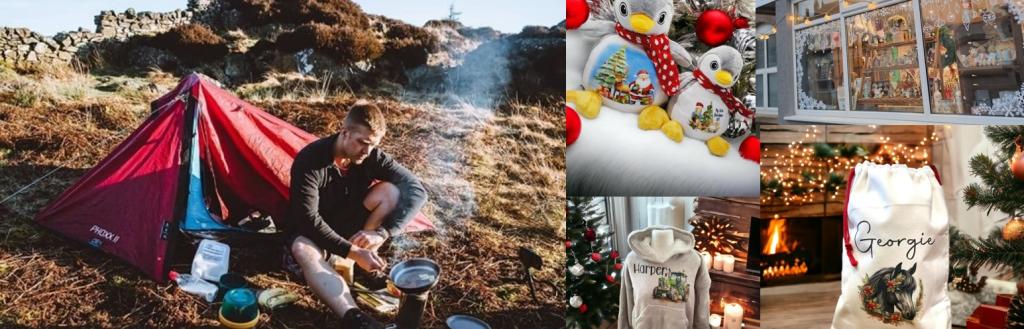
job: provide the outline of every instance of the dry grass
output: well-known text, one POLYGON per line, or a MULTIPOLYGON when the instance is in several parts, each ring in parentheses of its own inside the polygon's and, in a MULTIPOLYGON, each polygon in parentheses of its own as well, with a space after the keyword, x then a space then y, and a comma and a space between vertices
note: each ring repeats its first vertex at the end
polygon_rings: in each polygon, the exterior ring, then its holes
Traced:
MULTIPOLYGON (((545 267, 534 274, 537 279, 562 288, 564 179, 563 133, 556 106, 508 105, 494 111, 457 104, 422 103, 415 106, 389 99, 373 99, 386 110, 390 129, 382 148, 421 176, 432 199, 423 212, 434 219, 440 230, 398 238, 386 247, 385 254, 392 262, 412 256, 428 256, 438 261, 444 272, 427 310, 426 327, 441 328, 445 317, 458 313, 477 315, 497 328, 562 328, 564 290, 538 283, 538 301, 533 301, 521 277, 516 253, 519 247, 529 247, 545 258, 545 267)), ((146 117, 146 106, 118 92, 100 92, 81 101, 56 101, 45 95, 33 106, 15 106, 0 98, 0 110, 0 199, 57 167, 56 173, 0 206, 0 327, 44 328, 64 325, 102 328, 129 327, 216 327, 216 307, 177 290, 172 284, 155 284, 127 265, 77 243, 69 242, 31 224, 31 217, 105 155, 146 117)), ((308 289, 280 269, 279 247, 234 247, 232 270, 242 272, 257 288, 284 287, 300 294, 300 301, 292 307, 261 316, 260 327, 337 327, 337 319, 308 289)), ((334 132, 354 97, 335 92, 321 101, 264 101, 257 104, 277 116, 321 137, 334 132)), ((175 269, 188 271, 188 256, 175 260, 175 269)), ((170 78, 155 72, 148 78, 158 86, 170 78)), ((179 255, 190 255, 194 247, 180 244, 179 255)), ((271 94, 282 92, 279 86, 263 86, 271 94)))

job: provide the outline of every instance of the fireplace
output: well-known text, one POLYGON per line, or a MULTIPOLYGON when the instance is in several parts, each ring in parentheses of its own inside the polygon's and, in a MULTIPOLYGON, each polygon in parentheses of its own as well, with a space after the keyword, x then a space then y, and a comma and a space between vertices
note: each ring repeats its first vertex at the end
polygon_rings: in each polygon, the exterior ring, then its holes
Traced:
POLYGON ((841 217, 808 217, 784 218, 774 216, 766 219, 755 219, 760 232, 760 248, 753 248, 752 252, 757 252, 756 259, 762 275, 761 286, 772 286, 837 280, 841 279, 841 266, 842 240, 841 217))

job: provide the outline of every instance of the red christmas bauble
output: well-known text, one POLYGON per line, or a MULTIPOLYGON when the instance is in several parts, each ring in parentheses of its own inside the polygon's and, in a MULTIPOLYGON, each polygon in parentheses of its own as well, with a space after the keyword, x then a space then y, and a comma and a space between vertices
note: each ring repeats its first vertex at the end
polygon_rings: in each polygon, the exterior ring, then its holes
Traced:
POLYGON ((611 274, 607 274, 606 276, 606 280, 610 283, 615 283, 615 279, 613 275, 611 274))
POLYGON ((594 262, 597 262, 601 260, 601 256, 600 254, 595 252, 591 254, 591 257, 594 262))
POLYGON ((611 250, 610 256, 612 259, 616 259, 620 256, 619 255, 618 251, 614 250, 612 252, 611 250))
POLYGON ((566 9, 566 24, 568 29, 575 29, 582 25, 589 18, 589 8, 585 0, 567 0, 566 9))
POLYGON ((572 247, 572 242, 567 240, 566 242, 565 240, 565 246, 567 249, 572 247))
POLYGON ((744 158, 755 162, 760 163, 760 142, 758 137, 752 135, 747 137, 741 144, 739 150, 740 155, 744 158))
POLYGON ((749 21, 747 18, 741 17, 737 17, 733 22, 734 27, 738 29, 742 29, 749 28, 749 21))
POLYGON ((621 270, 623 266, 621 263, 616 263, 614 266, 615 270, 621 270))
POLYGON ((579 312, 582 314, 587 312, 588 308, 586 304, 581 304, 579 308, 579 312))
POLYGON ((567 138, 566 145, 572 145, 578 138, 580 134, 581 130, 581 121, 577 112, 573 109, 567 106, 566 107, 565 113, 566 117, 566 134, 567 138))
POLYGON ((593 228, 588 228, 585 233, 585 236, 586 240, 590 241, 594 241, 596 238, 596 233, 593 228))
POLYGON ((697 36, 700 41, 712 47, 718 46, 723 44, 732 37, 734 29, 733 21, 729 14, 724 11, 716 9, 709 9, 700 14, 696 22, 695 31, 697 36))

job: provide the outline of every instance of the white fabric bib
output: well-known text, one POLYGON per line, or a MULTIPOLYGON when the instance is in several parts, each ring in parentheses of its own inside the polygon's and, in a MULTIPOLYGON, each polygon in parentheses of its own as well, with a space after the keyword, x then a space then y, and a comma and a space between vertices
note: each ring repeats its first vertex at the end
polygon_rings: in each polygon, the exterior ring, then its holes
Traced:
POLYGON ((832 328, 843 329, 884 328, 950 328, 951 309, 946 287, 949 260, 948 215, 939 181, 932 168, 911 169, 903 165, 881 165, 863 163, 857 165, 848 179, 847 202, 844 217, 844 246, 842 281, 842 292, 835 311, 832 328))

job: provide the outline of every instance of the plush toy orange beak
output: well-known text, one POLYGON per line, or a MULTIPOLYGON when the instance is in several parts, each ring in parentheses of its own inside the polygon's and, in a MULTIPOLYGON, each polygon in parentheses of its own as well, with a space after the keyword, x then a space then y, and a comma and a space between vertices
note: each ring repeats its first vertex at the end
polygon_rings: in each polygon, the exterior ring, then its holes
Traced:
POLYGON ((723 70, 720 70, 714 74, 716 80, 720 86, 727 87, 731 87, 734 81, 733 75, 728 72, 723 70))
POLYGON ((629 17, 629 21, 635 32, 643 34, 650 30, 654 27, 655 23, 651 18, 646 15, 638 13, 639 14, 634 14, 629 17))

